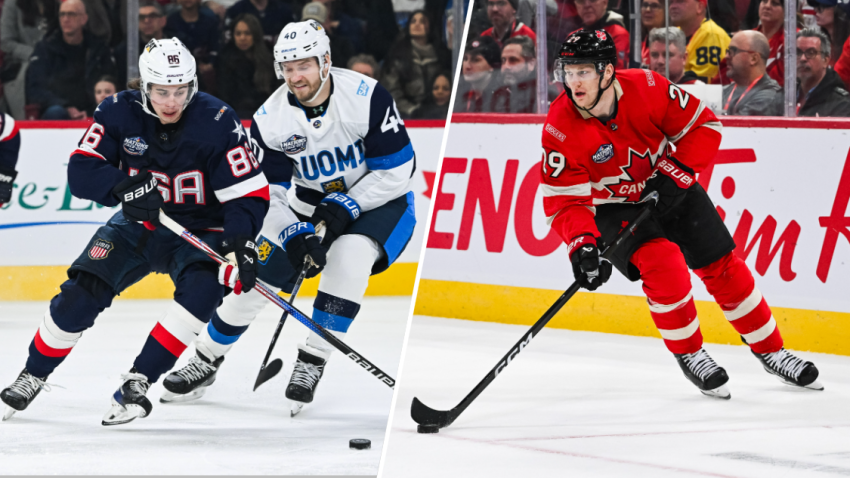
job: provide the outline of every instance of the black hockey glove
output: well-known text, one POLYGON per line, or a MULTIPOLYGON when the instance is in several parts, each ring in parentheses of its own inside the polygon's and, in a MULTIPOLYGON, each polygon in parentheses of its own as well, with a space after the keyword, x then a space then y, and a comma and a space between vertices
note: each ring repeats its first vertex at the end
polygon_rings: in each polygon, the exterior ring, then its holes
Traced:
POLYGON ((14 181, 18 173, 13 169, 7 169, 0 166, 0 207, 11 200, 14 181))
POLYGON ((222 242, 222 253, 227 256, 232 253, 238 268, 238 276, 234 277, 232 266, 227 265, 220 269, 220 275, 219 279, 222 284, 232 288, 237 295, 241 293, 250 291, 256 284, 258 264, 258 250, 255 240, 241 236, 234 239, 227 239, 222 242))
POLYGON ((308 268, 306 278, 312 278, 319 274, 323 269, 327 262, 327 248, 322 243, 322 238, 315 234, 315 228, 310 222, 299 222, 288 227, 280 234, 279 238, 283 248, 287 252, 287 256, 294 269, 300 273, 304 265, 305 258, 309 255, 312 260, 313 267, 308 268))
POLYGON ((589 235, 582 235, 573 239, 570 244, 573 248, 570 254, 571 261, 575 279, 582 288, 593 291, 609 280, 612 273, 612 264, 606 259, 600 257, 600 253, 597 244, 604 246, 601 239, 597 239, 589 235))
POLYGON ((157 180, 149 171, 128 177, 113 188, 113 194, 121 201, 123 214, 129 221, 144 222, 149 222, 155 225, 159 225, 159 211, 164 202, 162 197, 157 187, 157 180))
POLYGON ((659 195, 658 201, 653 211, 656 216, 663 216, 680 204, 684 199, 688 190, 696 182, 693 170, 672 157, 662 158, 658 162, 653 173, 647 181, 641 195, 641 200, 652 191, 657 191, 659 195))
POLYGON ((325 231, 323 243, 328 248, 345 230, 350 224, 359 218, 360 214, 360 208, 356 201, 344 194, 340 193, 331 193, 322 200, 316 207, 311 222, 318 224, 323 221, 325 224, 325 231))

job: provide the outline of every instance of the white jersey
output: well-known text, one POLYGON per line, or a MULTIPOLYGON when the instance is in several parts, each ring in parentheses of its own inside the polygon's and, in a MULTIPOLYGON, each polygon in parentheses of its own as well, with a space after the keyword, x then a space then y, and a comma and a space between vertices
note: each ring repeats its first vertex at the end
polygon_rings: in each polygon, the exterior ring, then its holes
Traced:
POLYGON ((410 192, 410 180, 415 168, 415 154, 392 97, 376 80, 350 70, 331 68, 331 95, 327 110, 319 117, 309 119, 304 108, 284 84, 254 114, 251 135, 255 152, 270 183, 272 205, 263 228, 265 238, 277 240, 281 231, 298 220, 292 210, 304 216, 311 216, 316 205, 330 193, 343 193, 356 201, 362 212, 374 209, 410 192))

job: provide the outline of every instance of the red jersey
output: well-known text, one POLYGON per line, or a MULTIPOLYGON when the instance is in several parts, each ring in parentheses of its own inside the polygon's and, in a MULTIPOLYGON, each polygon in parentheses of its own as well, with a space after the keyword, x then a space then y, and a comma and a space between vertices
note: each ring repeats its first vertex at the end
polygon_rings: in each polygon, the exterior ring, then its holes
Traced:
MULTIPOLYGON (((783 53, 784 51, 784 29, 781 29, 769 39, 770 54, 766 62, 766 72, 768 76, 778 82, 780 86, 784 86, 784 64, 785 62, 783 53)), ((764 33, 761 24, 755 30, 764 33)))
POLYGON ((662 75, 643 69, 617 71, 613 88, 618 100, 616 115, 605 124, 575 107, 569 97, 563 92, 551 105, 542 133, 543 156, 542 185, 544 210, 551 224, 568 244, 576 237, 585 234, 601 236, 594 221, 595 206, 610 203, 634 203, 638 201, 647 180, 662 157, 673 153, 670 143, 676 146, 675 158, 698 173, 712 161, 719 146, 721 125, 710 109, 701 101, 667 81, 662 75))
POLYGON ((533 30, 521 22, 515 20, 511 28, 503 38, 496 38, 493 27, 492 27, 482 32, 480 36, 489 36, 494 38, 501 48, 506 40, 518 36, 527 36, 536 44, 536 35, 533 30))

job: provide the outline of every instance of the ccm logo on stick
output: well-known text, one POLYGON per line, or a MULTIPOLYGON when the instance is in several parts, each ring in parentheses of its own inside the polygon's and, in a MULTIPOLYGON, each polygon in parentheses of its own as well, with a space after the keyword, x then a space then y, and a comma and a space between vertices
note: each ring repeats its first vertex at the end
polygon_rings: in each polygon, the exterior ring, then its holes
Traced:
POLYGON ((501 362, 497 367, 495 372, 496 376, 510 363, 513 358, 527 346, 533 338, 533 334, 529 334, 526 340, 522 341, 519 345, 510 351, 506 359, 501 362))

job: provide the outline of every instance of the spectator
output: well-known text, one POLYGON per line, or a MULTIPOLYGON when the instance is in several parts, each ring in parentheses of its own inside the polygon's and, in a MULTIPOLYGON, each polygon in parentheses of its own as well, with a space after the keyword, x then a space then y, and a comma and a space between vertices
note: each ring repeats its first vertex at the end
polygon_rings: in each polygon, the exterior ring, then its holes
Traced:
POLYGON ((85 119, 94 102, 93 92, 96 81, 104 75, 113 73, 114 65, 108 48, 105 42, 83 29, 88 20, 84 4, 81 0, 66 0, 60 5, 59 16, 60 30, 49 35, 36 45, 27 74, 26 96, 28 103, 37 103, 41 108, 43 119, 85 119))
POLYGON ((728 34, 712 20, 706 18, 706 0, 670 0, 669 17, 672 24, 681 28, 689 40, 687 47, 687 53, 688 59, 684 69, 693 71, 697 76, 707 78, 707 83, 719 83, 719 76, 725 53, 731 40, 728 34))
POLYGON ((480 36, 488 36, 494 38, 500 48, 507 39, 517 36, 526 36, 536 42, 536 36, 533 30, 521 22, 516 18, 517 0, 486 0, 487 12, 487 16, 491 23, 492 27, 482 32, 480 36))
MULTIPOLYGON (((394 12, 393 0, 349 0, 339 6, 340 10, 344 8, 345 13, 365 23, 364 36, 364 48, 359 52, 371 54, 377 61, 382 62, 392 45, 391 39, 395 39, 399 33, 399 29, 394 12)), ((433 21, 432 28, 442 29, 442 21, 433 21)), ((440 15, 429 14, 429 18, 439 19, 440 15)), ((415 10, 422 6, 411 9, 415 10)))
MULTIPOLYGON (((119 91, 117 79, 110 75, 105 75, 98 80, 95 84, 94 91, 95 105, 99 105, 107 98, 115 94, 119 91)), ((94 114, 91 110, 90 114, 94 114)))
POLYGON ((505 43, 501 55, 501 66, 502 86, 494 92, 494 103, 499 112, 512 113, 533 113, 537 111, 536 103, 537 93, 537 86, 535 45, 529 37, 519 36, 508 39, 505 43))
POLYGON ((364 26, 363 22, 355 19, 344 12, 335 8, 335 0, 315 0, 324 5, 327 11, 327 20, 323 23, 327 31, 339 38, 345 38, 350 42, 354 49, 355 53, 364 51, 365 45, 363 36, 364 26))
POLYGON ((226 10, 225 24, 228 28, 232 27, 232 23, 237 16, 244 14, 250 14, 257 18, 262 26, 265 40, 269 45, 273 45, 284 26, 294 20, 293 12, 287 4, 280 0, 240 0, 226 10))
POLYGON ((454 106, 454 112, 471 112, 478 113, 494 111, 493 92, 501 82, 497 70, 500 66, 500 49, 498 43, 491 36, 483 36, 469 42, 464 52, 462 71, 462 80, 458 86, 458 92, 454 106))
POLYGON ((0 23, 0 46, 5 54, 0 79, 3 84, 6 105, 11 116, 17 120, 24 119, 26 72, 35 46, 45 35, 58 27, 58 2, 54 0, 6 0, 2 8, 2 23, 0 23))
POLYGON ((766 62, 770 54, 770 47, 766 37, 761 33, 750 29, 736 33, 733 37, 727 51, 727 76, 733 82, 723 87, 723 112, 728 115, 753 116, 782 116, 781 106, 783 97, 782 89, 777 82, 766 74, 766 62))
POLYGON ((430 28, 430 20, 424 11, 419 10, 412 13, 403 36, 396 43, 387 55, 382 80, 383 84, 395 99, 399 112, 403 118, 410 118, 428 96, 427 88, 439 72, 450 67, 450 53, 440 42, 434 30, 430 28))
POLYGON ((341 65, 346 65, 351 58, 356 54, 355 48, 348 38, 340 36, 329 28, 328 11, 324 4, 319 2, 312 2, 305 5, 302 11, 302 16, 301 20, 304 21, 312 19, 320 23, 325 29, 331 45, 331 54, 332 62, 341 65))
POLYGON ((698 78, 693 71, 686 71, 684 67, 687 61, 686 38, 681 29, 674 27, 667 27, 665 36, 665 28, 653 29, 648 36, 648 41, 650 45, 650 69, 664 76, 669 68, 669 80, 676 84, 704 84, 704 79, 698 78), (666 58, 665 47, 669 42, 669 67, 665 67, 666 58))
POLYGON ((650 49, 649 34, 651 30, 664 27, 665 22, 664 5, 660 0, 643 0, 641 4, 641 32, 642 38, 641 65, 650 66, 650 49))
POLYGON ((219 18, 210 10, 200 5, 201 0, 177 0, 182 8, 167 17, 166 29, 184 43, 196 60, 200 87, 204 91, 213 91, 214 77, 214 68, 221 46, 221 34, 219 28, 219 18))
MULTIPOLYGON (((155 0, 139 0, 139 56, 150 40, 155 39, 163 39, 166 35, 164 29, 167 21, 162 6, 155 0)), ((127 43, 126 39, 113 49, 113 57, 115 61, 117 78, 122 91, 125 87, 127 82, 127 43)))
POLYGON ((830 43, 828 37, 822 32, 812 29, 805 29, 797 34, 797 74, 798 78, 797 99, 797 110, 798 116, 843 117, 850 117, 850 97, 843 82, 835 71, 828 67, 828 60, 830 56, 830 43))
POLYGON ((629 63, 630 41, 629 33, 626 29, 623 17, 617 13, 608 9, 608 0, 576 0, 575 4, 578 10, 578 14, 581 19, 583 28, 589 30, 599 30, 604 29, 613 39, 616 47, 618 60, 616 68, 628 68, 629 63))
POLYGON ((440 72, 434 79, 429 89, 429 95, 423 104, 421 108, 417 109, 414 118, 419 119, 446 119, 448 114, 451 91, 451 75, 447 72, 440 72))
POLYGON ((104 41, 108 47, 113 47, 122 41, 126 41, 126 1, 118 0, 83 0, 89 20, 86 27, 87 30, 104 41))
POLYGON ((843 45, 843 50, 839 53, 837 47, 833 48, 832 57, 839 56, 834 64, 834 70, 842 79, 846 86, 850 86, 850 38, 847 31, 850 26, 850 21, 846 20, 850 7, 847 3, 843 3, 841 9, 840 18, 844 19, 839 30, 835 35, 835 40, 831 41, 831 45, 843 45))
MULTIPOLYGON (((848 6, 846 2, 842 2, 843 8, 838 6, 835 0, 812 0, 808 3, 814 7, 815 11, 815 18, 818 26, 826 33, 831 45, 844 45, 850 35, 850 23, 847 18, 846 9, 848 6)), ((828 64, 833 67, 838 59, 841 53, 840 49, 834 48, 828 64)))
POLYGON ((253 115, 278 86, 273 66, 275 59, 263 40, 264 34, 261 24, 257 18, 250 14, 243 14, 236 17, 232 23, 231 39, 224 48, 218 64, 217 76, 219 97, 228 104, 232 106, 240 118, 250 119, 253 115))
POLYGON ((759 5, 759 14, 760 24, 755 30, 761 32, 768 40, 770 48, 770 54, 767 60, 766 71, 770 78, 774 79, 780 86, 784 86, 784 58, 783 54, 784 50, 784 18, 785 14, 784 5, 784 0, 760 0, 759 5))
POLYGON ((359 54, 350 59, 347 64, 347 68, 367 76, 373 79, 379 80, 380 76, 380 67, 374 57, 369 54, 359 54))

